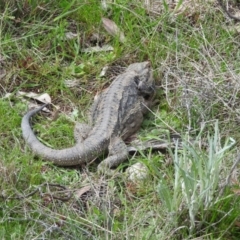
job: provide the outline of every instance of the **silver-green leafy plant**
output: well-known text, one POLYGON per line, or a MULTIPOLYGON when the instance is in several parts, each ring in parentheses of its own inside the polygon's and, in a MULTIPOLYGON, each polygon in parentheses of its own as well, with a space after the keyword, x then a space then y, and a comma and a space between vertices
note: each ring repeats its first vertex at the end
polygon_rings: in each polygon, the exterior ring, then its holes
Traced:
MULTIPOLYGON (((214 135, 208 134, 208 145, 206 149, 202 149, 199 145, 189 143, 188 141, 183 141, 181 149, 180 150, 177 143, 175 152, 172 156, 174 160, 174 180, 170 183, 163 178, 159 184, 158 187, 160 197, 170 213, 174 215, 178 213, 184 209, 188 210, 190 225, 190 232, 192 232, 195 228, 196 217, 200 210, 201 209, 207 210, 210 207, 219 199, 217 199, 220 182, 220 177, 222 162, 226 153, 236 143, 231 137, 226 141, 223 147, 221 145, 221 141, 217 120, 214 126, 214 135)), ((202 132, 201 132, 195 142, 199 142, 202 132)))

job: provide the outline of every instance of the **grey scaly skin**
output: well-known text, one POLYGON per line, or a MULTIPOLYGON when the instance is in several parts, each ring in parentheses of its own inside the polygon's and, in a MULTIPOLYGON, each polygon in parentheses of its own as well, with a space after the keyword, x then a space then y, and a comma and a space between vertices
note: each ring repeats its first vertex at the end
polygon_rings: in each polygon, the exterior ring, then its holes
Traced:
POLYGON ((73 147, 57 150, 50 148, 41 143, 34 134, 30 124, 31 117, 43 109, 45 105, 37 109, 30 111, 23 117, 21 125, 23 136, 26 142, 35 154, 59 166, 71 166, 89 162, 108 150, 108 157, 99 164, 98 169, 106 169, 117 166, 122 162, 128 158, 128 151, 124 141, 127 138, 137 131, 140 127, 143 120, 143 116, 151 106, 155 93, 155 88, 153 79, 151 66, 149 62, 133 63, 126 69, 124 73, 116 77, 112 84, 95 99, 91 109, 89 119, 90 125, 77 123, 75 129, 75 135, 76 143, 73 147))

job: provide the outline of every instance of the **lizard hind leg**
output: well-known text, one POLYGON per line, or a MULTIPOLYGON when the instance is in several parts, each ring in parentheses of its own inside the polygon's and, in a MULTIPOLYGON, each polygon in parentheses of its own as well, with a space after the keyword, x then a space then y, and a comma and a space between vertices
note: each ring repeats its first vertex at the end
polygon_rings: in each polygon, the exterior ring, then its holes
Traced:
POLYGON ((117 167, 119 165, 128 158, 128 152, 127 147, 123 140, 122 139, 118 137, 119 138, 116 138, 110 143, 109 148, 109 153, 108 157, 101 162, 98 166, 98 172, 107 174, 108 175, 113 175, 114 171, 110 169, 113 167, 117 167))
POLYGON ((88 125, 84 123, 76 123, 74 131, 74 137, 76 142, 79 143, 83 142, 88 136, 89 132, 91 131, 91 127, 88 125))

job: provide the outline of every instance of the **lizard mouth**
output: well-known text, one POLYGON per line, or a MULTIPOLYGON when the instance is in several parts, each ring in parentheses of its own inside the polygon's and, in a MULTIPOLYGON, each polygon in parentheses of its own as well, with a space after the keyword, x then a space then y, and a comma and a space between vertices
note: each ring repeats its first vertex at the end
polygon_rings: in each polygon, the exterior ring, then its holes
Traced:
POLYGON ((149 89, 145 89, 144 93, 143 91, 140 91, 140 95, 146 100, 150 100, 155 95, 155 91, 154 87, 150 86, 149 89))

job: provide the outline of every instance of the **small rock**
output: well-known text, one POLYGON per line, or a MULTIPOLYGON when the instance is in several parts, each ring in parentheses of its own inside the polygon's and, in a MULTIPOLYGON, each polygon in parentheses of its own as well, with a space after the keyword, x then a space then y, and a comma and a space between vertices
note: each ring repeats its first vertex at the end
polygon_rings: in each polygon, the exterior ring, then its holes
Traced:
POLYGON ((128 176, 128 179, 131 181, 135 182, 137 181, 146 179, 149 175, 148 168, 142 163, 138 162, 127 169, 126 172, 128 176))

